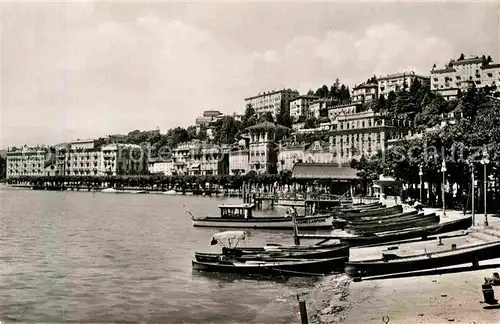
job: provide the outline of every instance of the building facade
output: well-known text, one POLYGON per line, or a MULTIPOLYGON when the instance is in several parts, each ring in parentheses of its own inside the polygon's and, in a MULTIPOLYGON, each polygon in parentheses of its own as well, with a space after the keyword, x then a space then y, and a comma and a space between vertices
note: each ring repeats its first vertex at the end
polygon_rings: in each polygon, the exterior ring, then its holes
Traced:
POLYGON ((451 99, 456 98, 462 92, 473 87, 478 88, 482 88, 488 86, 494 88, 500 86, 500 64, 491 63, 482 58, 474 56, 459 60, 453 61, 444 68, 440 69, 434 68, 431 71, 431 90, 438 93, 446 99, 451 99))
POLYGON ((68 147, 62 147, 58 149, 58 157, 59 169, 62 169, 62 173, 68 176, 97 176, 102 174, 102 153, 100 149, 95 147, 95 143, 93 139, 82 140, 78 139, 69 143, 68 147))
POLYGON ((293 99, 290 103, 290 115, 295 122, 297 120, 302 116, 306 117, 308 114, 310 104, 314 101, 319 99, 320 98, 316 96, 306 95, 301 95, 293 99))
POLYGON ((378 99, 378 88, 379 90, 378 84, 374 83, 363 83, 359 85, 354 87, 352 91, 352 102, 355 103, 363 103, 372 101, 378 99))
POLYGON ((33 147, 25 146, 21 148, 8 148, 6 155, 6 179, 22 176, 41 176, 45 175, 46 164, 49 153, 48 147, 33 147))
POLYGON ((408 72, 398 73, 382 76, 377 79, 378 85, 378 97, 383 96, 386 98, 391 91, 395 92, 406 89, 409 89, 413 83, 417 80, 422 84, 425 85, 429 84, 430 78, 425 76, 417 75, 413 70, 408 72))
POLYGON ((258 116, 259 116, 267 112, 271 113, 275 119, 283 105, 288 112, 290 108, 290 102, 299 96, 299 92, 297 90, 287 89, 283 89, 281 90, 277 90, 259 93, 258 95, 245 98, 245 106, 252 106, 258 116))
POLYGON ((108 144, 110 145, 103 146, 101 150, 102 154, 102 167, 103 175, 108 175, 112 176, 121 175, 134 175, 143 174, 148 171, 148 167, 147 156, 141 146, 132 144, 108 144))
POLYGON ((332 101, 328 99, 319 99, 311 102, 307 113, 307 118, 314 118, 318 119, 324 114, 326 115, 327 110, 333 105, 332 101))
POLYGON ((250 170, 259 174, 268 173, 273 174, 277 172, 277 168, 278 148, 277 143, 285 137, 289 130, 288 128, 269 122, 265 122, 250 127, 246 129, 250 136, 249 147, 249 162, 250 170))
POLYGON ((370 156, 387 147, 387 139, 393 136, 394 128, 391 123, 381 118, 374 111, 366 111, 345 115, 341 115, 333 122, 330 137, 330 142, 333 152, 334 162, 342 164, 350 163, 354 159, 360 159, 362 155, 370 156))
POLYGON ((246 174, 250 170, 249 159, 249 149, 241 146, 237 146, 232 148, 229 154, 229 170, 231 175, 242 175, 246 174))
POLYGON ((174 168, 174 164, 172 159, 160 159, 156 158, 154 159, 150 159, 148 162, 148 170, 150 174, 155 174, 164 175, 168 176, 173 174, 172 171, 174 168))

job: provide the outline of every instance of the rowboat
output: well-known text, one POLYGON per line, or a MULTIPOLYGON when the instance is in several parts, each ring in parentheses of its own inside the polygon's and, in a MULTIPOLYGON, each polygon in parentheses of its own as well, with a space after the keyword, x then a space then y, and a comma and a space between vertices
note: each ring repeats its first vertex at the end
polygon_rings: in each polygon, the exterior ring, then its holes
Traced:
MULTIPOLYGON (((340 245, 335 248, 323 250, 318 249, 306 250, 308 249, 301 250, 295 249, 281 250, 281 254, 277 255, 268 254, 264 255, 255 254, 253 251, 245 251, 246 248, 236 249, 239 242, 247 237, 245 231, 226 231, 214 234, 211 240, 211 245, 219 243, 223 249, 223 254, 195 253, 195 260, 192 260, 192 264, 193 270, 198 270, 216 272, 225 272, 243 274, 274 275, 291 276, 306 276, 326 274, 336 271, 343 271, 345 262, 348 261, 349 255, 348 247, 344 245, 340 245), (312 255, 323 257, 319 259, 311 259, 312 255), (283 255, 288 251, 290 258, 283 255)), ((266 246, 261 248, 265 250, 266 246)))
POLYGON ((477 267, 479 261, 498 258, 500 257, 500 242, 492 242, 483 244, 447 250, 443 251, 396 258, 391 260, 376 260, 349 262, 346 263, 346 272, 349 276, 358 278, 363 277, 417 271, 422 270, 439 268, 470 263, 477 267))
MULTIPOLYGON (((193 226, 198 227, 236 228, 249 228, 272 229, 293 229, 293 222, 291 217, 252 217, 253 204, 241 204, 239 205, 223 205, 219 206, 220 212, 220 217, 210 217, 198 218, 191 215, 193 226)), ((332 216, 328 214, 321 215, 297 217, 297 224, 299 229, 332 229, 332 216)))
POLYGON ((355 219, 343 220, 351 225, 356 225, 360 224, 362 225, 366 224, 383 222, 392 221, 396 221, 408 219, 416 217, 419 214, 417 210, 413 210, 405 212, 390 215, 372 216, 365 216, 355 219))
POLYGON ((309 249, 306 247, 301 248, 300 246, 289 248, 278 247, 258 249, 234 248, 231 249, 222 247, 222 253, 204 253, 196 252, 195 257, 197 261, 218 261, 223 255, 238 260, 258 260, 291 258, 296 259, 319 259, 341 257, 349 257, 349 245, 338 245, 332 248, 325 248, 321 249, 317 248, 313 249, 309 249))
POLYGON ((403 212, 403 208, 402 205, 391 206, 393 207, 384 208, 376 207, 364 209, 357 210, 343 211, 338 214, 338 216, 345 219, 349 221, 352 220, 359 220, 360 218, 371 217, 375 218, 376 217, 381 217, 391 215, 399 214, 403 212))
POLYGON ((343 271, 345 262, 348 261, 348 257, 336 257, 338 258, 318 259, 274 259, 270 258, 265 260, 244 260, 240 261, 232 259, 227 260, 223 259, 218 261, 210 262, 205 262, 192 260, 192 266, 193 270, 214 272, 235 273, 240 274, 292 276, 310 276, 321 275, 343 271))
POLYGON ((472 216, 447 222, 424 227, 413 228, 402 231, 386 232, 374 234, 370 236, 346 236, 337 238, 343 243, 347 243, 351 246, 356 246, 377 244, 411 239, 432 236, 455 231, 465 230, 472 226, 472 216))
POLYGON ((427 214, 421 213, 406 219, 402 219, 390 220, 374 222, 369 222, 366 224, 357 223, 359 224, 350 224, 348 223, 345 227, 346 232, 353 234, 365 235, 369 235, 375 233, 410 229, 411 228, 416 228, 438 224, 440 219, 439 216, 434 213, 427 214))

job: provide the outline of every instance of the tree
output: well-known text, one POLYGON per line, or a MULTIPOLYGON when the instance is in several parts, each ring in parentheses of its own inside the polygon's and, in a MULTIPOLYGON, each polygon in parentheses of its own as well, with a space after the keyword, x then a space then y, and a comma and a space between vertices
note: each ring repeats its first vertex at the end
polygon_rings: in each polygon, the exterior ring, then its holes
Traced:
POLYGON ((231 116, 227 116, 217 121, 215 125, 215 136, 214 141, 218 144, 230 144, 234 143, 237 135, 241 130, 241 123, 237 121, 231 116))
POLYGON ((256 114, 255 110, 252 105, 253 104, 247 104, 246 108, 245 109, 245 113, 242 119, 243 128, 245 128, 251 126, 255 124, 256 120, 257 119, 251 117, 254 117, 256 114))
POLYGON ((314 95, 314 91, 311 89, 309 89, 307 93, 307 95, 311 96, 314 95))
POLYGON ((6 158, 0 155, 0 179, 5 179, 6 177, 6 158))
POLYGON ((258 121, 261 122, 274 122, 274 120, 273 116, 271 112, 265 112, 260 116, 258 121))
POLYGON ((197 139, 197 130, 195 125, 187 127, 186 131, 187 131, 189 139, 191 140, 193 139, 197 139))
POLYGON ((458 61, 464 60, 465 58, 463 53, 461 53, 460 58, 459 56, 458 61))
POLYGON ((290 115, 289 107, 282 101, 280 107, 280 109, 277 116, 276 121, 279 124, 290 128, 292 124, 292 121, 290 115))
POLYGON ((305 129, 310 129, 315 128, 319 126, 319 121, 314 117, 313 117, 306 120, 304 126, 305 129))
POLYGON ((488 54, 487 61, 488 64, 492 62, 492 57, 489 55, 488 54))

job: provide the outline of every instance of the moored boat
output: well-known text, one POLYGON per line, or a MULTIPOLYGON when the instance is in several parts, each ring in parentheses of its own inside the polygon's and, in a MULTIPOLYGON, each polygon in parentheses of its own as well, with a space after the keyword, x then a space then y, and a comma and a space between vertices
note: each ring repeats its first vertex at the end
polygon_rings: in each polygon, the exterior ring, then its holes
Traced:
POLYGON ((417 238, 432 236, 455 231, 465 230, 472 226, 472 216, 463 218, 430 226, 409 229, 400 231, 377 233, 370 236, 347 236, 339 238, 342 243, 346 243, 352 246, 358 246, 376 244, 399 241, 417 238))
MULTIPOLYGON (((193 226, 198 227, 238 228, 250 228, 273 229, 293 229, 293 222, 291 217, 253 217, 252 212, 254 204, 241 204, 239 205, 223 205, 219 206, 220 212, 220 217, 210 217, 199 218, 191 215, 193 226)), ((322 215, 297 217, 297 225, 299 229, 328 229, 332 228, 332 216, 328 214, 322 215)))
POLYGON ((274 259, 241 261, 235 260, 223 260, 212 262, 205 262, 192 260, 192 266, 194 270, 243 274, 262 275, 297 276, 306 276, 323 275, 343 271, 345 262, 348 260, 348 257, 337 257, 339 258, 319 259, 274 259))
POLYGON ((393 220, 389 219, 389 220, 372 221, 365 224, 361 223, 354 224, 349 222, 345 227, 346 232, 353 234, 366 235, 371 235, 375 233, 402 230, 406 230, 412 228, 416 228, 438 224, 440 219, 439 216, 434 213, 427 214, 421 213, 415 216, 411 216, 410 218, 405 218, 393 220))
POLYGON ((349 245, 339 245, 331 248, 315 249, 301 248, 301 246, 297 246, 293 248, 287 248, 277 247, 270 249, 246 249, 245 247, 237 248, 223 248, 221 253, 206 253, 196 252, 195 257, 197 261, 218 261, 223 255, 238 260, 258 260, 291 258, 296 259, 319 259, 341 257, 349 257, 349 245))
POLYGON ((411 272, 422 270, 439 268, 470 263, 477 267, 479 261, 498 258, 500 257, 500 242, 491 242, 483 244, 430 253, 394 258, 390 260, 374 260, 350 262, 346 262, 346 273, 352 277, 362 277, 411 272))

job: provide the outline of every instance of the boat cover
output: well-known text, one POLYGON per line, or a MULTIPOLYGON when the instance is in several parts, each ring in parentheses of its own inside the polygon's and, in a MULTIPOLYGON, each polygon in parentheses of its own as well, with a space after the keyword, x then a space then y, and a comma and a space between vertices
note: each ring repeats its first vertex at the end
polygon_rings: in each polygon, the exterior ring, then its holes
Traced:
POLYGON ((213 245, 222 240, 230 240, 228 241, 245 239, 246 235, 246 232, 242 231, 226 231, 214 234, 211 241, 211 245, 213 245))

